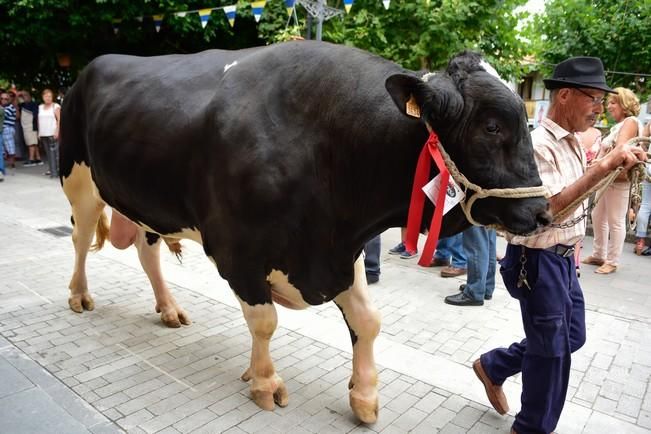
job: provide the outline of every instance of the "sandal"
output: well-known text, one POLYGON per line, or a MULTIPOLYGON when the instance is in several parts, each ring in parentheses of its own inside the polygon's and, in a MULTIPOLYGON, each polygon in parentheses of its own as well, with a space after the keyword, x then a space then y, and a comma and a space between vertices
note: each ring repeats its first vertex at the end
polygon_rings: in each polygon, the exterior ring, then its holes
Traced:
POLYGON ((601 274, 609 274, 613 273, 617 270, 617 266, 616 265, 608 264, 603 264, 603 265, 596 269, 594 273, 601 274))
POLYGON ((594 256, 589 256, 582 261, 583 264, 593 265, 600 266, 604 265, 605 261, 602 259, 598 258, 594 256))
POLYGON ((643 238, 638 238, 635 245, 634 252, 637 256, 642 255, 642 253, 645 249, 646 248, 645 241, 643 238))

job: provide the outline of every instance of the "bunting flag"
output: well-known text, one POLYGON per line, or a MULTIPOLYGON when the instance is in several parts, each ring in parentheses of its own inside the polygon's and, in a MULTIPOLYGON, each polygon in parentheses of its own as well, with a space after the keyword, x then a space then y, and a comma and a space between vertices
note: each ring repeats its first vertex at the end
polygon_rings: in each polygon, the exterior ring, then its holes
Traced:
POLYGON ((202 27, 205 28, 210 18, 211 12, 212 12, 212 8, 205 8, 207 9, 202 9, 198 10, 198 12, 200 19, 202 27))
POLYGON ((114 34, 118 34, 121 22, 122 22, 122 19, 120 18, 118 19, 114 19, 113 18, 112 23, 114 34))
POLYGON ((224 12, 228 20, 231 27, 233 27, 235 19, 237 6, 235 5, 230 5, 232 6, 227 6, 223 7, 224 12))
POLYGON ((263 12, 266 2, 266 0, 264 0, 260 1, 252 2, 251 5, 253 12, 256 23, 257 21, 258 23, 263 12))
POLYGON ((153 18, 156 29, 156 32, 159 32, 164 16, 165 15, 162 14, 158 15, 154 15, 153 18))
MULTIPOLYGON (((177 17, 183 18, 195 12, 199 14, 200 20, 203 28, 205 28, 210 18, 212 11, 219 9, 223 10, 231 27, 234 27, 235 17, 236 19, 237 4, 226 6, 182 11, 168 12, 177 17)), ((267 0, 259 0, 249 3, 256 22, 259 22, 266 6, 267 0)), ((295 13, 297 0, 284 0, 285 5, 288 16, 290 17, 295 13)), ((158 14, 152 16, 155 26, 157 32, 159 33, 165 14, 158 14)), ((113 18, 112 23, 114 33, 118 35, 123 19, 121 18, 113 18)), ((349 13, 354 3, 354 0, 343 0, 345 11, 349 13)), ((390 0, 382 0, 385 9, 389 9, 390 5, 390 0)), ((138 21, 142 23, 144 16, 134 17, 138 21)), ((429 4, 431 0, 424 0, 425 4, 429 4)))
POLYGON ((285 3, 288 16, 291 16, 293 11, 295 7, 295 0, 285 0, 285 3))

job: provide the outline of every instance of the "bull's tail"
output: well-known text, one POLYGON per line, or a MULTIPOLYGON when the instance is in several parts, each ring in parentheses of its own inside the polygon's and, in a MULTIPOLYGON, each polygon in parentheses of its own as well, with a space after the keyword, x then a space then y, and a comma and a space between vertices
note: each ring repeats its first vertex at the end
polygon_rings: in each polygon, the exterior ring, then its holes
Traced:
POLYGON ((95 242, 91 245, 90 250, 94 252, 101 250, 106 240, 109 236, 109 227, 110 229, 108 218, 105 212, 102 211, 97 221, 95 232, 95 242))

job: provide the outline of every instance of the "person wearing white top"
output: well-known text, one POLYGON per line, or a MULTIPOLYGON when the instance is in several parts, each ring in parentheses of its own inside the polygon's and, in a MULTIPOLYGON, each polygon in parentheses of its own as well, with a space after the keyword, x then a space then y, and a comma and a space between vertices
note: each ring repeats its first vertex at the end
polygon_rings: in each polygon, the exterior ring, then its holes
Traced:
MULTIPOLYGON (((594 271, 599 274, 609 274, 616 271, 624 245, 626 234, 626 217, 628 209, 628 200, 630 185, 630 180, 617 178, 615 182, 606 187, 591 214, 594 234, 593 254, 584 260, 583 263, 600 266, 594 271)), ((607 109, 617 124, 612 127, 608 136, 602 140, 601 150, 596 158, 602 157, 616 147, 622 146, 631 139, 641 134, 642 126, 636 117, 640 111, 640 105, 639 100, 631 90, 621 87, 613 89, 618 93, 608 96, 607 109)), ((601 190, 597 195, 601 194, 601 190)))
MULTIPOLYGON (((648 181, 651 179, 651 163, 646 163, 646 176, 641 186, 642 190, 640 207, 637 214, 636 221, 636 243, 634 251, 637 255, 651 255, 651 247, 646 246, 647 231, 651 214, 651 182, 648 181)), ((643 137, 651 137, 651 122, 646 124, 643 130, 643 137)))
POLYGON ((39 105, 38 118, 38 136, 46 151, 48 160, 49 170, 46 174, 53 178, 58 177, 58 156, 59 150, 58 139, 60 119, 60 111, 61 107, 57 103, 53 103, 53 93, 50 89, 46 89, 42 92, 43 104, 39 105))

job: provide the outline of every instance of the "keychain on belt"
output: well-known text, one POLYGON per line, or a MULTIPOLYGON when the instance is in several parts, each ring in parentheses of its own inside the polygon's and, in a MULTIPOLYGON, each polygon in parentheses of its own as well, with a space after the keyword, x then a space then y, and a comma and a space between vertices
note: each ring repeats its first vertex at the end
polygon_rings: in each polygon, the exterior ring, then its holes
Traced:
POLYGON ((527 270, 525 269, 525 265, 527 261, 526 254, 525 246, 523 244, 522 248, 522 252, 520 258, 520 262, 521 266, 519 275, 518 280, 516 284, 517 288, 522 288, 524 285, 530 292, 532 289, 527 280, 527 270))

